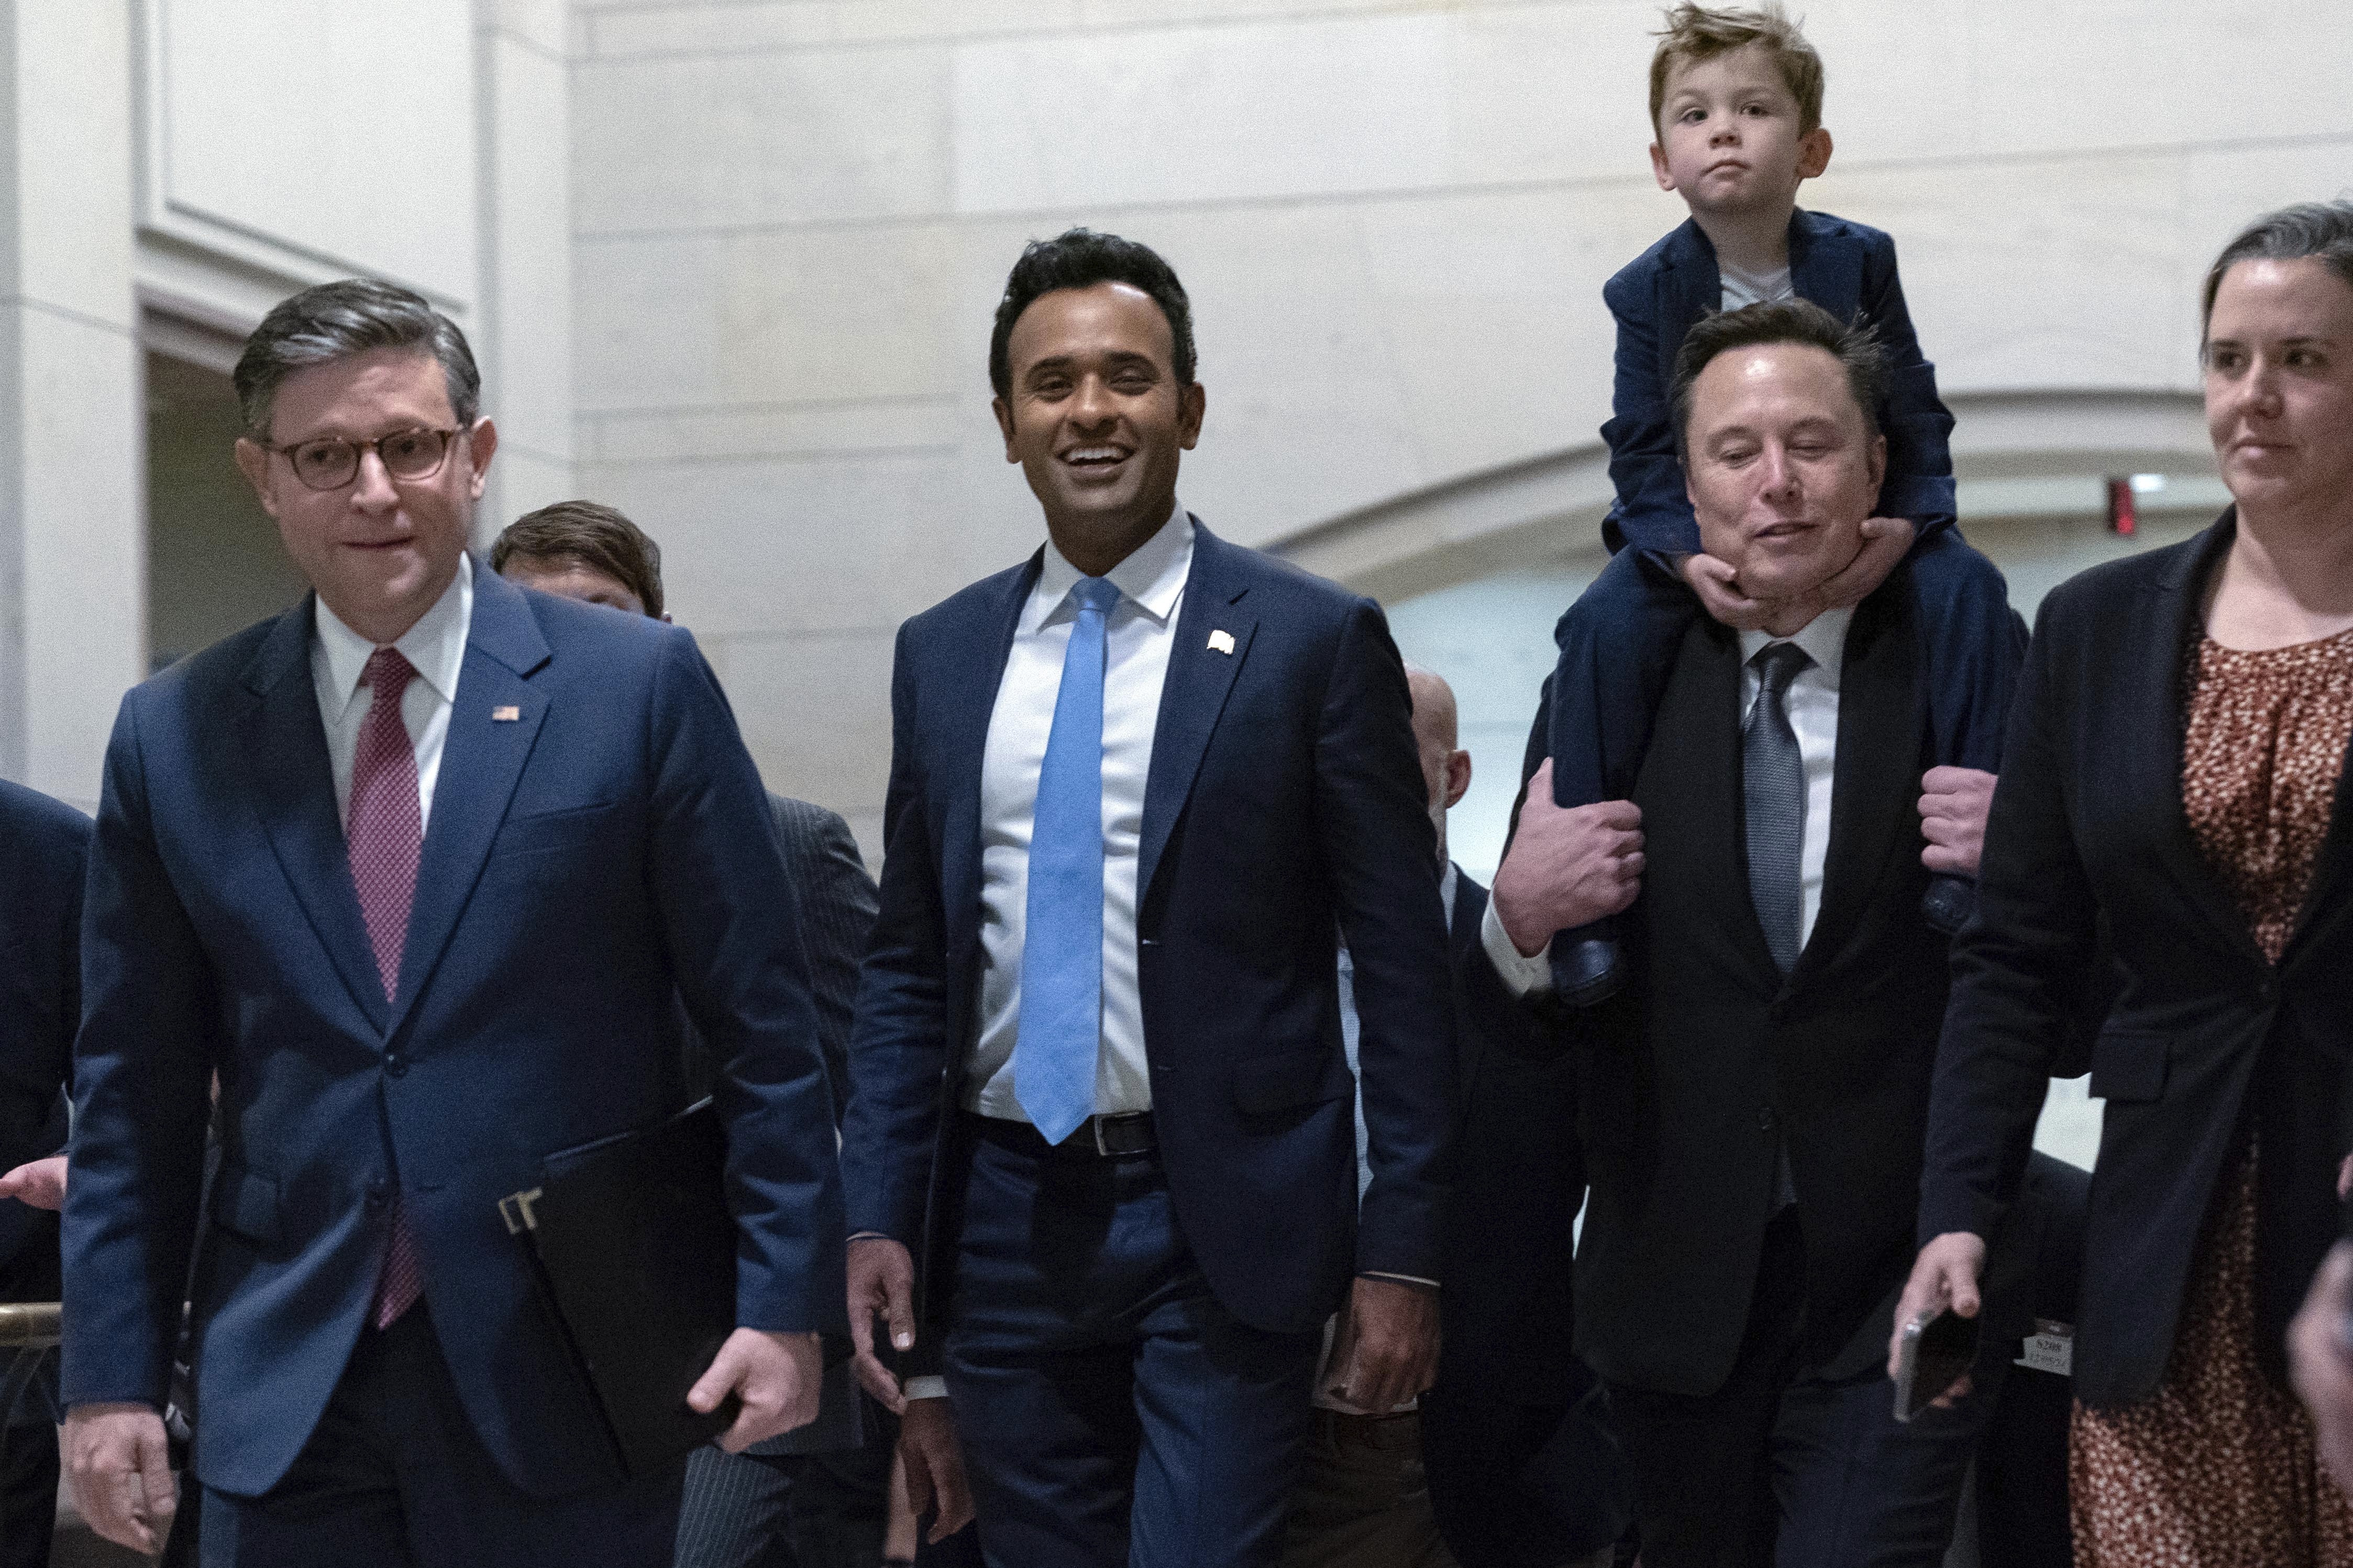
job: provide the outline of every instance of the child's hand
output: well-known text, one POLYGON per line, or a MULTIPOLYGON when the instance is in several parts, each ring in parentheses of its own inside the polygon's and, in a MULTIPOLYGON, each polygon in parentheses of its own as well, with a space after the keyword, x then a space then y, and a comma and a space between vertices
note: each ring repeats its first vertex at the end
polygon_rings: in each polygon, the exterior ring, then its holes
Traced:
POLYGON ((1853 562, 1824 582, 1814 593, 1824 609, 1855 605, 1877 589, 1909 551, 1917 532, 1915 523, 1906 519, 1873 517, 1862 522, 1862 546, 1853 562))
POLYGON ((1761 629, 1776 605, 1747 597, 1738 587, 1736 569, 1728 563, 1706 553, 1695 553, 1680 557, 1678 570, 1711 617, 1737 630, 1761 629))
POLYGON ((1923 864, 1932 872, 1974 878, 1978 875, 1990 804, 1997 784, 1997 774, 1947 765, 1928 769, 1923 777, 1917 809, 1923 820, 1923 864))

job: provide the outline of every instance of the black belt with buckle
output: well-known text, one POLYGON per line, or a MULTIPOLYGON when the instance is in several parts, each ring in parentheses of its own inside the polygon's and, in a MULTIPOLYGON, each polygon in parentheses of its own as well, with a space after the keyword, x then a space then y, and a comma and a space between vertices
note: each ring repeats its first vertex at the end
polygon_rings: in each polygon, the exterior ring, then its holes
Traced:
POLYGON ((1050 1145, 1033 1125, 1025 1121, 966 1112, 984 1136, 1025 1153, 1085 1160, 1125 1158, 1150 1152, 1158 1145, 1152 1114, 1149 1110, 1089 1117, 1068 1139, 1050 1145))

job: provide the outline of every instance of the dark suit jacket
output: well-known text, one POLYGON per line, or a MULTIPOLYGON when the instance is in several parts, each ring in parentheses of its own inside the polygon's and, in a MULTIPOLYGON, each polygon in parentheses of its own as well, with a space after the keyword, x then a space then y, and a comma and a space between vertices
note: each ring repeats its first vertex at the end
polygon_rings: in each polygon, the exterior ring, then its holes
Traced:
MULTIPOLYGON (((827 1065, 838 1125, 849 1094, 848 1048, 855 1009, 859 971, 877 906, 878 891, 848 824, 840 816, 819 805, 770 793, 766 798, 796 903, 818 1022, 818 1039, 827 1065)), ((696 1098, 710 1092, 716 1078, 716 1061, 689 1025, 689 1094, 696 1098)))
MULTIPOLYGON (((1265 555, 1224 542, 1196 521, 1194 552, 1166 677, 1143 814, 1137 875, 1141 994, 1157 1132, 1180 1227, 1221 1302, 1254 1327, 1302 1334, 1318 1327, 1356 1270, 1440 1278, 1453 1032, 1434 854, 1402 665, 1377 605, 1265 555), (1373 1175, 1358 1220, 1351 1079, 1341 1041, 1335 959, 1341 931, 1353 956, 1373 1175), (1207 646, 1213 629, 1231 635, 1230 654, 1207 646)), ((996 691, 1043 552, 913 617, 900 629, 892 679, 893 747, 881 912, 861 980, 843 1161, 852 1227, 897 1238, 935 1265, 953 1253, 957 1226, 937 1205, 961 1171, 958 1127, 980 970, 982 757, 996 691)))
POLYGON ((1886 1310, 1908 1271, 1930 1078, 1947 984, 1947 943, 1918 912, 1925 879, 1915 801, 1928 753, 1915 611, 1905 570, 1857 608, 1842 670, 1833 807, 1820 915, 1794 971, 1785 978, 1771 962, 1745 887, 1738 636, 1704 618, 1685 636, 1634 797, 1643 812, 1648 864, 1642 898, 1625 919, 1633 978, 1618 998, 1567 1021, 1580 1063, 1579 1126, 1591 1187, 1576 1277, 1578 1353, 1609 1381, 1702 1397, 1720 1387, 1739 1354, 1766 1226, 1775 1208, 1776 1151, 1787 1144, 1806 1239, 1806 1361, 1831 1376, 1860 1372, 1884 1351, 1886 1310))
POLYGON ((2076 1396, 2103 1409, 2147 1398, 2163 1379, 2202 1220, 2224 1163, 2250 1132, 2259 1133, 2258 1349, 2277 1369, 2285 1325, 2338 1226, 2334 1176, 2347 1143, 2338 1123, 2346 1053, 2353 1048, 2353 789, 2343 788, 2297 931, 2276 969, 2264 959, 2232 897, 2192 839, 2180 799, 2188 658, 2202 631, 2202 590, 2236 533, 2232 513, 2193 541, 2086 571, 2044 600, 2019 696, 1980 874, 1978 914, 1957 942, 1953 996, 1937 1078, 1919 1236, 1989 1231, 2018 1188, 2050 1061, 2063 1038, 2067 981, 2088 963, 2105 914, 2123 982, 2093 1051, 2091 1091, 2107 1101, 2090 1204, 2074 1363, 2076 1396))
POLYGON ((1433 1510, 1445 1539, 1461 1563, 1546 1568, 1589 1555, 1617 1539, 1626 1523, 1623 1468, 1607 1432, 1581 1404, 1596 1381, 1571 1352, 1574 1324, 1570 1236, 1586 1192, 1584 1163, 1577 1138, 1574 1063, 1547 1047, 1548 1026, 1505 991, 1480 942, 1489 890, 1459 870, 1451 924, 1462 1109, 1441 1303, 1442 1347, 1437 1383, 1421 1402, 1423 1447, 1433 1510))
MULTIPOLYGON (((1604 527, 1612 552, 1629 543, 1656 552, 1690 552, 1700 548, 1677 447, 1669 397, 1677 354, 1691 326, 1720 309, 1722 282, 1713 246, 1694 220, 1687 220, 1609 280, 1603 294, 1617 323, 1612 418, 1602 427, 1618 500, 1604 527)), ((1957 511, 1948 441, 1953 421, 1936 393, 1934 367, 1922 354, 1905 304, 1892 237, 1882 231, 1831 216, 1799 210, 1788 235, 1794 292, 1842 320, 1873 326, 1887 354, 1890 378, 1881 418, 1888 444, 1888 463, 1878 510, 1915 521, 1922 536, 1951 525, 1957 511)))
MULTIPOLYGON (((90 820, 66 805, 0 779, 0 866, 5 866, 5 895, 0 898, 0 1172, 55 1153, 64 1146, 63 1089, 79 1013, 79 932, 90 831, 90 820)), ((14 1200, 0 1200, 0 1300, 52 1300, 58 1287, 57 1218, 14 1200)))
MULTIPOLYGON (((818 1019, 818 1036, 832 1088, 837 1127, 848 1098, 848 1047, 854 1015, 859 970, 877 906, 877 890, 849 826, 839 815, 816 805, 770 793, 768 804, 796 899, 818 1019)), ((760 1457, 831 1452, 859 1447, 868 1438, 863 1405, 849 1362, 833 1361, 825 1368, 818 1416, 808 1425, 755 1445, 745 1453, 760 1457)), ((727 1500, 695 1493, 708 1506, 723 1507, 727 1500)))
POLYGON ((792 897, 758 778, 711 670, 683 630, 530 592, 477 570, 472 620, 431 813, 396 999, 385 1000, 353 888, 310 665, 311 602, 186 659, 127 695, 109 749, 84 931, 87 1015, 77 1054, 74 1170, 66 1218, 65 1396, 71 1402, 163 1399, 185 1293, 191 1295, 201 1420, 195 1465, 207 1486, 252 1496, 277 1481, 310 1435, 360 1331, 386 1238, 394 1186, 417 1244, 439 1343, 482 1441, 506 1475, 533 1494, 555 1495, 618 1482, 586 1391, 535 1298, 529 1261, 497 1215, 498 1198, 536 1182, 544 1154, 655 1121, 682 1103, 678 998, 720 1056, 742 1324, 777 1331, 845 1330, 839 1202, 828 1091, 792 897), (218 1072, 221 1154, 200 1265, 188 1284, 210 1076, 218 1072))
POLYGON ((1480 930, 1489 900, 1488 889, 1459 871, 1450 935, 1453 963, 1458 1071, 1461 1109, 1446 1261, 1440 1385, 1475 1398, 1566 1407, 1581 1396, 1592 1380, 1572 1353, 1572 1264, 1566 1239, 1585 1198, 1586 1169, 1575 1130, 1577 1100, 1572 1062, 1547 1048, 1547 1025, 1505 991, 1481 943, 1480 930))

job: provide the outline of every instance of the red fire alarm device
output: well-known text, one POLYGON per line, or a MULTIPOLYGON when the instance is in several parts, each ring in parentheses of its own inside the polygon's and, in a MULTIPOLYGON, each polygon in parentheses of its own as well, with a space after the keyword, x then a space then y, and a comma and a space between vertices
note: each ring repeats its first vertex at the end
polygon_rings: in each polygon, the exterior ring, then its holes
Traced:
POLYGON ((2121 536, 2133 536, 2137 531, 2137 506, 2135 488, 2131 479, 2111 477, 2105 482, 2107 502, 2106 520, 2109 531, 2121 536))

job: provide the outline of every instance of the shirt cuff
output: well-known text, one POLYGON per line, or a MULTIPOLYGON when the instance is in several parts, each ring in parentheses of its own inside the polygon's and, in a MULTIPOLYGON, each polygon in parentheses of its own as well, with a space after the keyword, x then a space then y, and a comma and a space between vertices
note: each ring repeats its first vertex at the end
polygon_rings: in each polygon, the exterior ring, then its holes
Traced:
POLYGON ((906 1399, 913 1400, 945 1398, 947 1394, 944 1375, 931 1374, 909 1377, 902 1382, 902 1392, 906 1399))
POLYGON ((1504 988, 1516 1000, 1552 991, 1552 978, 1548 949, 1533 957, 1520 953, 1505 931, 1491 898, 1484 914, 1480 933, 1482 945, 1504 988))
POLYGON ((1433 1290, 1441 1289, 1440 1281, 1424 1278, 1377 1270, 1359 1270, 1357 1278, 1387 1280, 1421 1287, 1433 1290))

